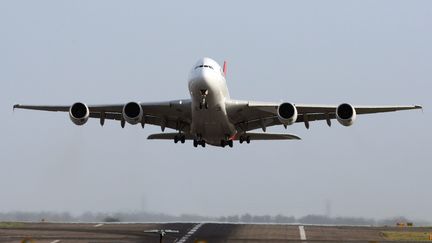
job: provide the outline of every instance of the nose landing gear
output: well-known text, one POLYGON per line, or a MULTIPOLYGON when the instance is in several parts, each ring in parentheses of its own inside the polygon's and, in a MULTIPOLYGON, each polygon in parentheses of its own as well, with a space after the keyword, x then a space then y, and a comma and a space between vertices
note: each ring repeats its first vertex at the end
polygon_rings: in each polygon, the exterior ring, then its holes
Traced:
POLYGON ((208 90, 207 89, 203 89, 201 90, 200 91, 201 95, 201 99, 199 105, 199 109, 208 109, 208 104, 206 100, 206 98, 208 94, 208 90))

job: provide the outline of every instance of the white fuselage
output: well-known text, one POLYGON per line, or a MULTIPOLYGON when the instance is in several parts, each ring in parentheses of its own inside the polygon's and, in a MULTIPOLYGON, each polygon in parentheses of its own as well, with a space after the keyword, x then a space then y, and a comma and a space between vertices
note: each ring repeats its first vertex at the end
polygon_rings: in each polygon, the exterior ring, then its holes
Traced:
POLYGON ((225 77, 223 71, 217 62, 209 58, 203 58, 198 61, 191 71, 189 78, 189 90, 192 102, 192 113, 191 134, 195 135, 205 141, 206 143, 219 146, 222 140, 228 140, 237 133, 234 125, 230 121, 226 111, 226 101, 230 99, 225 77))

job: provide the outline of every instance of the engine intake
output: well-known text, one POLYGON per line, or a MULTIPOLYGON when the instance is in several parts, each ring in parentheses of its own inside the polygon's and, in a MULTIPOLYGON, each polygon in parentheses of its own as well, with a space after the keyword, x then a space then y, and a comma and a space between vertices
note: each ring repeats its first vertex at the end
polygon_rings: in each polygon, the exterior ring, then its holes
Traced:
POLYGON ((289 103, 283 103, 281 104, 280 104, 277 110, 277 114, 280 122, 285 125, 290 125, 294 123, 297 119, 298 113, 296 108, 293 104, 289 103))
POLYGON ((128 102, 123 108, 123 112, 122 110, 123 116, 123 118, 130 124, 134 125, 138 123, 142 120, 143 115, 143 111, 141 106, 139 103, 135 102, 128 102))
POLYGON ((88 120, 90 114, 89 109, 86 104, 79 102, 77 102, 72 105, 69 110, 69 115, 72 122, 76 125, 84 125, 88 120))
POLYGON ((354 122, 356 118, 356 113, 355 108, 351 105, 347 103, 342 103, 344 104, 339 105, 336 110, 336 117, 339 123, 343 125, 344 126, 351 126, 354 122))

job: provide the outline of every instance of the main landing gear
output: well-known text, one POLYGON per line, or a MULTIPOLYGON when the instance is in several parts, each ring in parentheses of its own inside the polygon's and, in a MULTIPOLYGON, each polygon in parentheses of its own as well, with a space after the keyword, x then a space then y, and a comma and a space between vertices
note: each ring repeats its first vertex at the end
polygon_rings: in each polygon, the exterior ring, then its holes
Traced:
POLYGON ((240 144, 243 144, 241 143, 246 142, 248 145, 250 142, 250 137, 249 136, 245 137, 241 136, 239 139, 240 144))
POLYGON ((233 146, 233 140, 221 140, 221 147, 224 147, 228 145, 228 146, 232 148, 233 146))
POLYGON ((205 142, 202 138, 202 135, 201 134, 197 134, 197 138, 193 140, 193 146, 196 147, 199 145, 202 145, 200 146, 205 147, 206 143, 205 142))
POLYGON ((206 144, 204 140, 198 140, 194 139, 193 142, 193 146, 196 147, 199 145, 202 145, 200 146, 205 147, 206 144))
POLYGON ((175 136, 174 139, 174 143, 178 143, 180 141, 182 144, 185 143, 185 135, 183 134, 179 134, 175 136))

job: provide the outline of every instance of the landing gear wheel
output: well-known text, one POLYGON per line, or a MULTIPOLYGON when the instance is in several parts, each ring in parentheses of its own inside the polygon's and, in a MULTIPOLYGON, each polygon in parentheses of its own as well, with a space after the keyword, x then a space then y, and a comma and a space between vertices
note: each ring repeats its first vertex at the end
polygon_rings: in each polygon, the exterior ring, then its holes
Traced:
POLYGON ((223 147, 223 148, 227 145, 225 140, 221 140, 221 147, 223 147))
POLYGON ((200 101, 199 108, 200 110, 204 108, 204 109, 208 109, 208 105, 207 102, 203 101, 201 103, 200 101))
POLYGON ((185 136, 183 135, 180 140, 183 145, 185 142, 185 136))
POLYGON ((229 140, 228 143, 229 147, 231 147, 232 149, 233 145, 233 140, 229 140))
POLYGON ((193 140, 193 146, 196 147, 198 146, 198 141, 197 140, 193 140))
POLYGON ((242 144, 244 141, 243 137, 240 137, 239 139, 239 143, 242 144))
POLYGON ((250 142, 250 138, 249 135, 246 139, 247 144, 251 143, 250 142))
POLYGON ((205 141, 201 141, 201 146, 204 148, 206 145, 205 141))
POLYGON ((174 139, 174 143, 176 143, 177 144, 179 140, 178 136, 175 136, 174 139))

